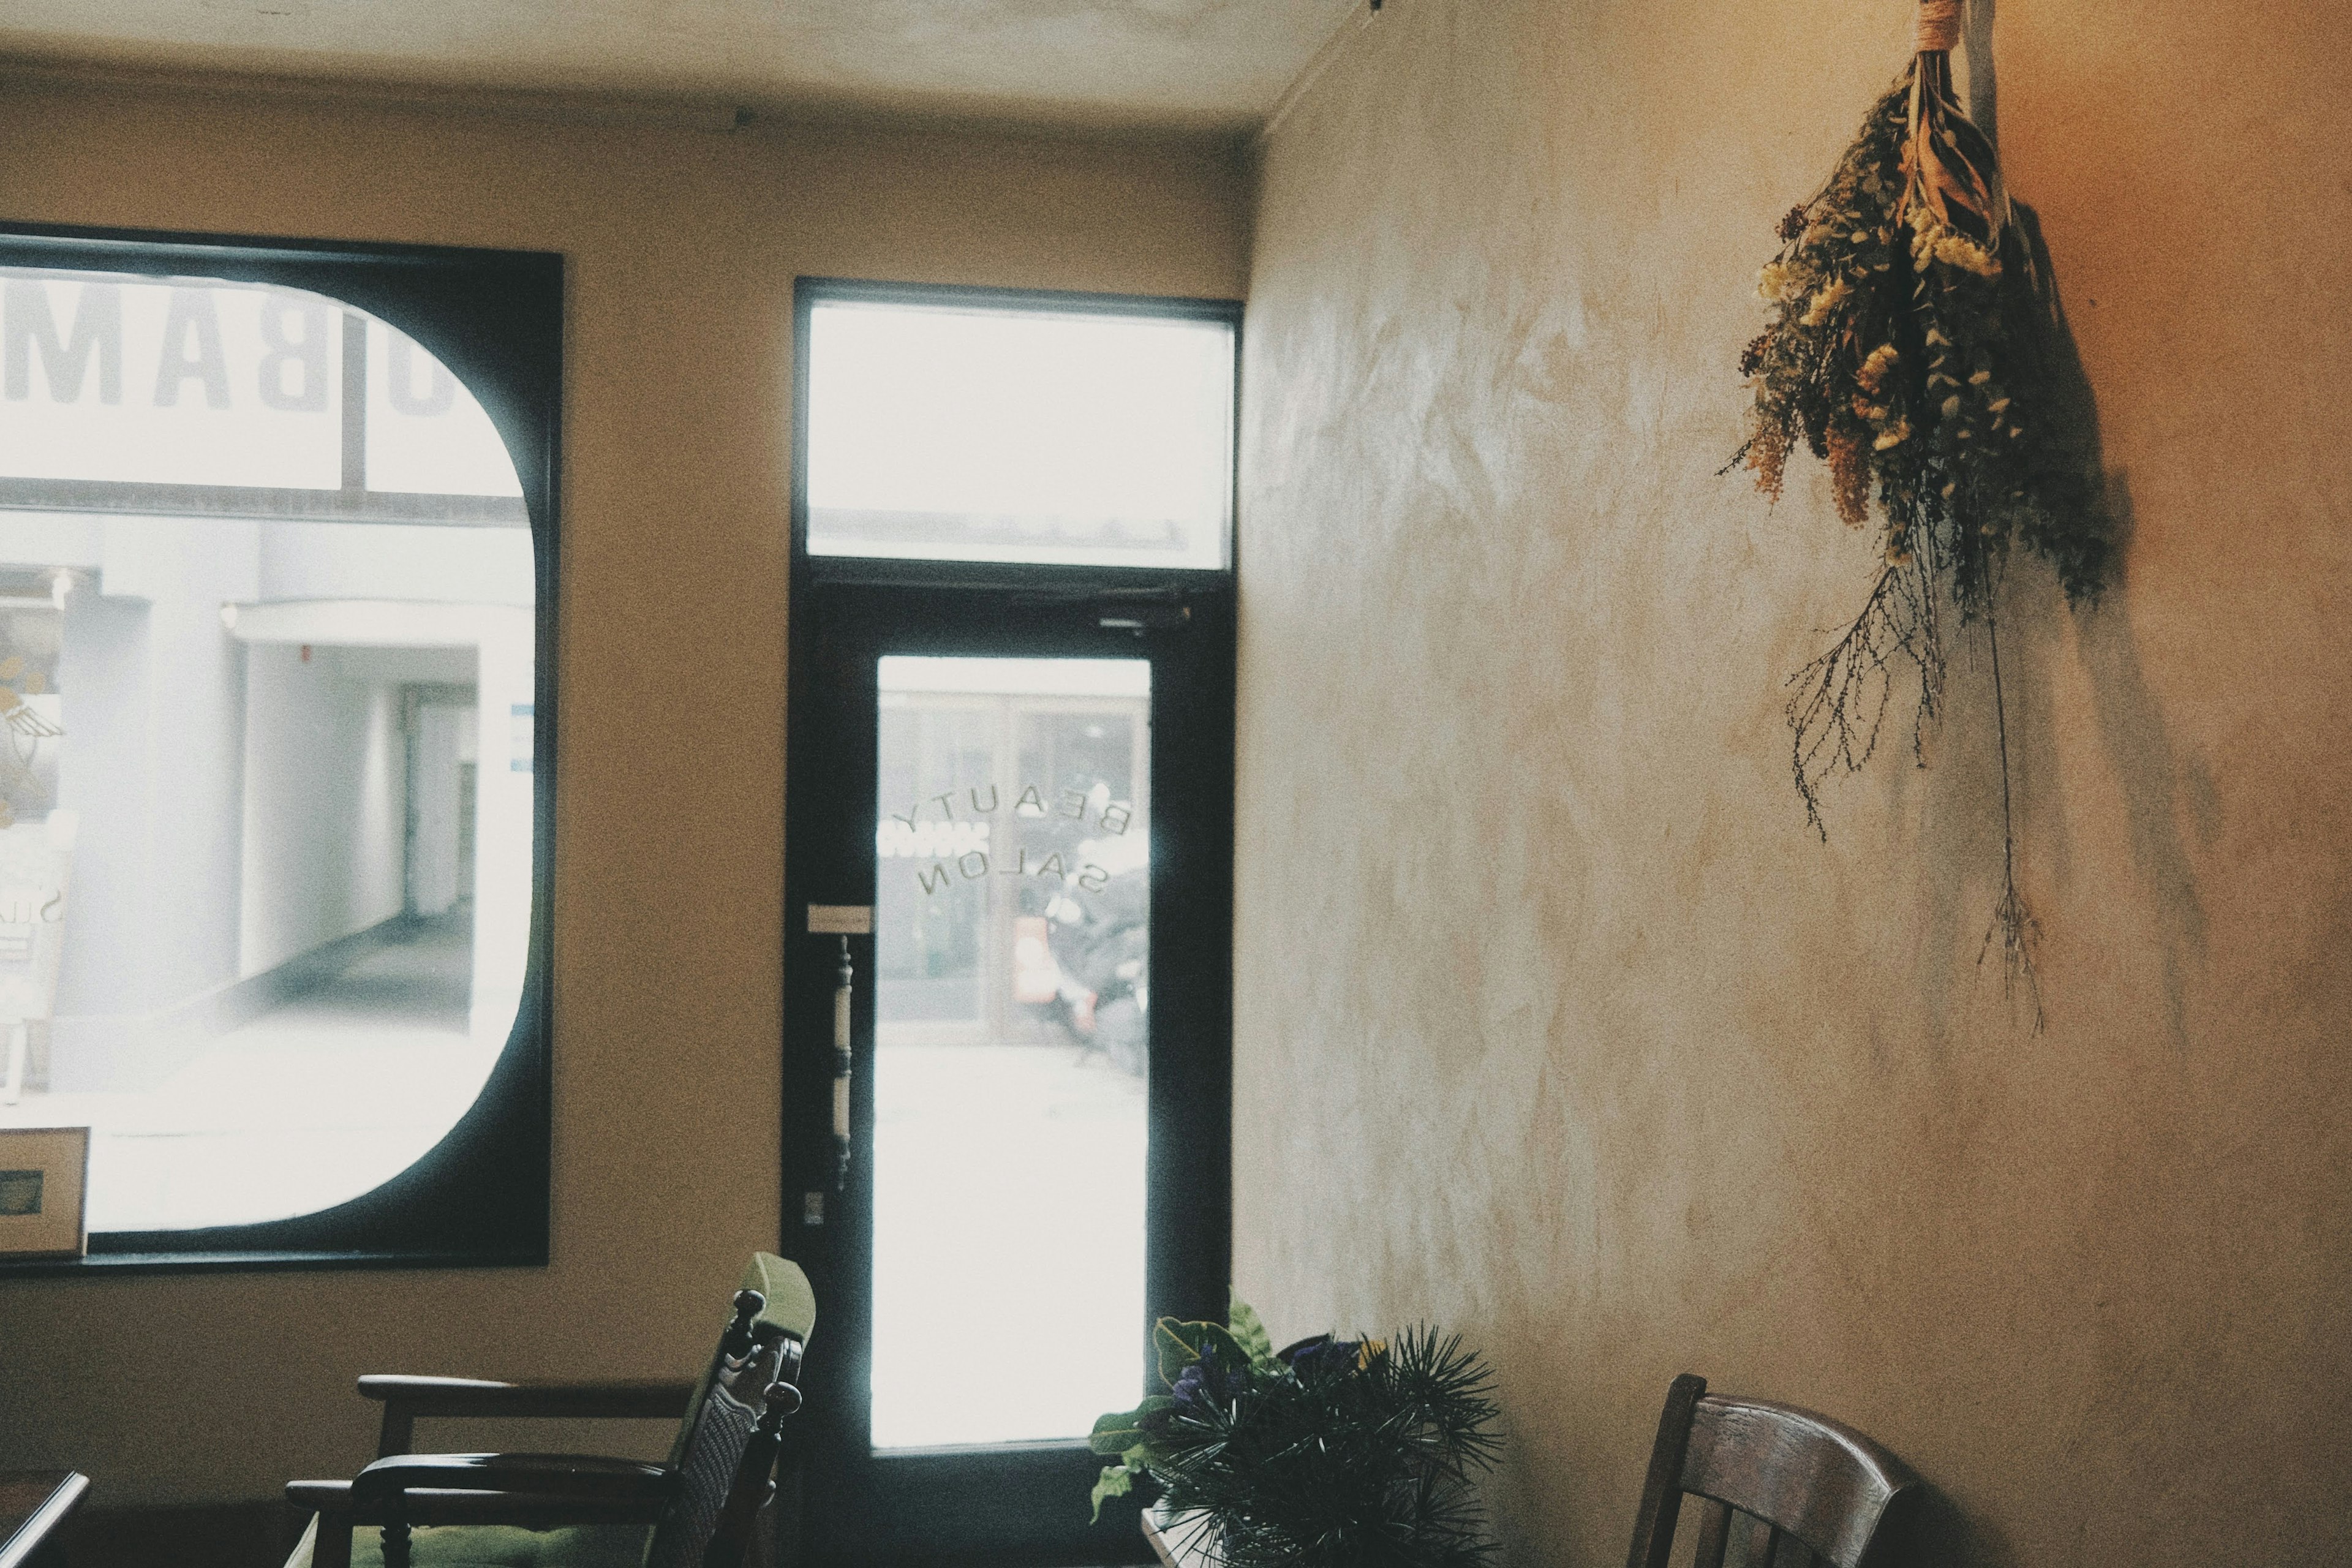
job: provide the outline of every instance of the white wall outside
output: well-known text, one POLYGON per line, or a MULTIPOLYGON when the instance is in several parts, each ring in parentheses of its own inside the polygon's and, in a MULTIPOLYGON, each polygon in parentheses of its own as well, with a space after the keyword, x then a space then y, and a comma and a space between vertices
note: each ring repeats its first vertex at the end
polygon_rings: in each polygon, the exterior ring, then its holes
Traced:
MULTIPOLYGON (((479 702, 440 743, 453 759, 478 758, 474 1027, 503 1037, 519 1005, 530 917, 533 796, 528 755, 517 765, 516 710, 527 734, 534 692, 533 557, 526 530, 0 512, 0 567, 70 570, 57 676, 68 719, 58 753, 58 804, 82 812, 80 850, 47 1066, 53 1090, 134 1089, 173 1068, 241 982, 399 912, 406 902, 407 739, 399 731, 403 686, 479 686, 479 702), (223 609, 285 619, 286 636, 231 631, 223 609)), ((456 900, 456 769, 446 767, 447 855, 427 904, 444 910, 456 900)))
MULTIPOLYGON (((222 628, 217 605, 255 591, 257 552, 254 523, 107 518, 99 524, 96 584, 68 596, 58 680, 72 719, 60 752, 59 805, 82 813, 76 910, 64 946, 53 1070, 60 1086, 101 1087, 144 1070, 136 1058, 146 1024, 236 979, 238 929, 227 916, 239 898, 245 659, 222 628)), ((88 528, 59 529, 59 554, 89 542, 88 528)))
POLYGON ((405 768, 398 685, 369 678, 360 650, 316 649, 307 662, 300 646, 257 645, 248 648, 238 973, 256 975, 318 947, 398 915, 403 910, 405 768))
POLYGON ((415 795, 410 860, 410 895, 418 916, 436 916, 446 913, 467 890, 459 888, 459 813, 461 803, 458 769, 461 735, 474 722, 474 709, 443 701, 420 705, 411 742, 415 795))

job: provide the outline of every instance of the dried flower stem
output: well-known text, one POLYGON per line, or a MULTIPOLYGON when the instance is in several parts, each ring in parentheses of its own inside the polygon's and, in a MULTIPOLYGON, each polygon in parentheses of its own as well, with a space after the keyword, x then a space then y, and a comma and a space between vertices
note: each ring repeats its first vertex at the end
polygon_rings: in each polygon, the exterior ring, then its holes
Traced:
POLYGON ((2043 1031, 2044 1016, 2032 948, 2039 934, 2039 927, 2018 890, 2010 751, 2006 722, 2004 685, 1991 585, 1986 585, 1984 617, 1990 648, 2000 777, 2003 831, 2004 888, 1979 955, 1979 967, 1990 952, 1996 935, 2000 939, 2006 995, 2023 988, 2032 1012, 2031 1032, 2037 1036, 2043 1031))
POLYGON ((1924 763, 1924 729, 1935 715, 1944 668, 1933 578, 1926 555, 1884 563, 1863 610, 1833 645, 1788 679, 1797 689, 1786 706, 1792 738, 1791 763, 1795 784, 1806 808, 1808 819, 1826 843, 1826 827, 1819 809, 1821 785, 1834 774, 1858 773, 1874 754, 1903 663, 1908 662, 1918 681, 1918 700, 1912 734, 1914 756, 1924 763))

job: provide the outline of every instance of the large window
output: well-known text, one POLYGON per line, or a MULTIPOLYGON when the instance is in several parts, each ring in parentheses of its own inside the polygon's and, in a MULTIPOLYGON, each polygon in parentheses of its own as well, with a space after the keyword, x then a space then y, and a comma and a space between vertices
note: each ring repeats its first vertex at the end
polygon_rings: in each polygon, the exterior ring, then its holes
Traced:
POLYGON ((373 1258, 515 1261, 544 1257, 546 1198, 545 892, 560 263, 547 256, 47 233, 0 235, 0 1126, 89 1126, 90 1262, 373 1258))

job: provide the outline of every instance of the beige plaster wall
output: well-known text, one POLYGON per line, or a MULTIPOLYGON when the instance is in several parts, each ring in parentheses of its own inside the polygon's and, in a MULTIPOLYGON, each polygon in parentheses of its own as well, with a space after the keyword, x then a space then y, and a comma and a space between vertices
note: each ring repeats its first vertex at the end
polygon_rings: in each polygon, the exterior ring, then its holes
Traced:
POLYGON ((1829 798, 1827 847, 1811 837, 1790 784, 1780 683, 1857 605, 1872 564, 1810 468, 1776 511, 1718 468, 1739 437, 1738 349, 1762 321, 1751 284, 1779 213, 1814 189, 1906 47, 1906 0, 1390 0, 1271 134, 1258 203, 1247 366, 1237 962, 1236 1277, 1280 1336, 1434 1317, 1488 1350, 1501 1371, 1511 1453, 1494 1491, 1515 1563, 1619 1561, 1659 1402, 1674 1373, 1829 1410, 1879 1436, 1949 1494, 1957 1558, 1978 1564, 2337 1562, 2352 1558, 2352 1447, 2332 1414, 2352 1397, 2352 1096, 2347 653, 2352 331, 2352 111, 2327 0, 2046 0, 2001 7, 1998 117, 2014 188, 2041 210, 2135 530, 2126 584, 2092 615, 2068 616, 2041 573, 2020 572, 2004 604, 2025 894, 2039 915, 2047 1033, 2032 1037, 1979 962, 2000 850, 1982 644, 1955 644, 1950 712, 1917 773, 1898 746, 1829 798))
POLYGON ((342 1475, 372 1451, 372 1424, 350 1381, 369 1369, 555 1375, 580 1369, 580 1346, 613 1374, 667 1375, 694 1365, 744 1255, 778 1239, 777 1105, 791 300, 798 273, 1232 297, 1244 282, 1244 184, 1232 160, 1189 147, 802 131, 725 136, 640 124, 571 124, 54 88, 0 89, 0 217, 20 220, 545 248, 567 255, 570 297, 561 676, 564 694, 555 921, 555 1192, 552 1264, 548 1269, 0 1282, 0 1467, 71 1464, 96 1476, 101 1503, 266 1497, 291 1475, 342 1475))

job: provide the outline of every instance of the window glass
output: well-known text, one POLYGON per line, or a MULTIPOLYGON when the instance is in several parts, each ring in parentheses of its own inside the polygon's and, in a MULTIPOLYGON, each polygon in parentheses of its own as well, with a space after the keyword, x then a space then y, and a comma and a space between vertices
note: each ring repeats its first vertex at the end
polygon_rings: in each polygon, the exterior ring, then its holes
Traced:
POLYGON ((1215 569, 1227 564, 1231 527, 1235 332, 1230 321, 824 300, 811 308, 807 430, 808 550, 811 555, 1215 569))
POLYGON ((0 269, 0 1125, 88 1125, 93 1130, 88 1204, 92 1232, 184 1230, 311 1214, 378 1187, 436 1145, 475 1100, 508 1039, 524 991, 533 859, 534 551, 520 506, 499 523, 466 497, 520 495, 516 473, 480 407, 440 363, 393 330, 323 296, 231 283, 0 269), (55 479, 121 486, 122 509, 61 510, 55 479), (408 492, 398 515, 372 519, 352 490, 408 492), (363 407, 345 406, 346 372, 365 369, 363 407), (266 518, 250 504, 255 489, 285 492, 266 518))

